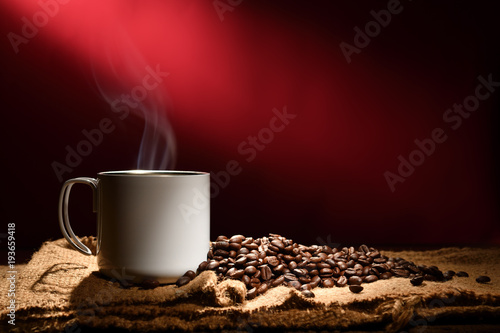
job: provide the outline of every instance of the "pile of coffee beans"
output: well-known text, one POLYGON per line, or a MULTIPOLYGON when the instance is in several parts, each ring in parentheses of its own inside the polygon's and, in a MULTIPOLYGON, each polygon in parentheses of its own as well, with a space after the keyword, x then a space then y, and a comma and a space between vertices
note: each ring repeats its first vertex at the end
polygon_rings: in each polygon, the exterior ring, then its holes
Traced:
POLYGON ((431 281, 444 281, 449 280, 456 276, 468 276, 466 272, 441 271, 435 266, 418 265, 402 258, 390 258, 381 254, 377 249, 363 245, 358 248, 351 247, 333 248, 326 245, 317 245, 307 246, 295 243, 291 240, 276 234, 270 234, 269 237, 255 238, 236 235, 229 238, 225 236, 220 236, 212 243, 207 256, 208 260, 201 263, 196 272, 188 271, 176 282, 177 286, 182 286, 188 283, 197 275, 206 270, 216 271, 219 280, 228 279, 241 280, 247 286, 247 299, 252 299, 265 292, 270 288, 282 285, 291 287, 301 291, 305 297, 315 297, 311 290, 317 287, 329 288, 349 286, 349 290, 354 293, 360 293, 363 289, 362 284, 393 277, 409 278, 412 285, 416 286, 421 285, 424 280, 431 281))

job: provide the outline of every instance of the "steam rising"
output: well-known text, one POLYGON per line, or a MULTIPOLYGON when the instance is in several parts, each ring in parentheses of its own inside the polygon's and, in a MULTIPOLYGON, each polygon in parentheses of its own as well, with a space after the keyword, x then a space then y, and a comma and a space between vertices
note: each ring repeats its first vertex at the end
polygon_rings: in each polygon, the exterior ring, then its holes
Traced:
POLYGON ((126 33, 115 31, 107 36, 104 32, 96 41, 97 50, 105 53, 106 63, 99 65, 92 61, 93 78, 100 93, 111 106, 112 111, 118 114, 117 127, 125 126, 121 122, 132 115, 142 118, 144 122, 144 130, 138 154, 136 169, 159 170, 171 169, 175 166, 176 152, 175 136, 167 117, 167 111, 171 105, 163 94, 164 90, 163 81, 168 74, 159 69, 160 65, 148 64, 142 55, 133 44, 126 33), (156 74, 159 70, 163 75, 156 74))

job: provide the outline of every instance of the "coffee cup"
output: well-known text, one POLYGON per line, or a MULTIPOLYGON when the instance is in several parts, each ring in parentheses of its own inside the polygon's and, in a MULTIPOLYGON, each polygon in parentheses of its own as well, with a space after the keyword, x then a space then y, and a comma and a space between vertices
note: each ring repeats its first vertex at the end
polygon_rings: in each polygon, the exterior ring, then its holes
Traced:
POLYGON ((66 240, 78 251, 87 255, 92 255, 91 250, 79 240, 72 230, 69 220, 68 207, 70 192, 73 185, 79 183, 89 185, 93 190, 93 208, 97 215, 97 245, 96 250, 97 262, 100 272, 111 278, 125 275, 135 282, 139 282, 145 279, 155 279, 162 283, 171 283, 188 270, 196 269, 199 263, 205 260, 209 249, 210 227, 210 197, 209 193, 210 179, 209 173, 202 172, 178 171, 128 170, 130 171, 112 171, 98 173, 97 178, 80 177, 66 181, 61 190, 59 202, 59 225, 66 240))

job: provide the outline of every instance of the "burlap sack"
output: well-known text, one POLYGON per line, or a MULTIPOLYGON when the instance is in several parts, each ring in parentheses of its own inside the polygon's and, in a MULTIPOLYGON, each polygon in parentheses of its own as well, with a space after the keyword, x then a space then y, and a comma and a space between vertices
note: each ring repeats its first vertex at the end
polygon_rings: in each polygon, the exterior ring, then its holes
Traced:
MULTIPOLYGON (((393 278, 363 285, 365 290, 358 294, 351 293, 348 288, 313 289, 316 298, 305 298, 298 291, 285 287, 272 288, 264 294, 251 301, 245 301, 245 287, 241 282, 228 280, 218 283, 214 272, 205 272, 187 285, 181 288, 171 285, 159 287, 153 290, 145 290, 138 287, 123 288, 118 281, 124 278, 118 271, 114 280, 105 279, 98 275, 95 257, 82 255, 69 247, 64 239, 46 242, 17 277, 15 326, 8 324, 7 310, 4 305, 8 304, 6 270, 4 266, 0 287, 5 292, 1 292, 0 331, 12 330, 21 332, 54 331, 77 332, 81 328, 122 328, 140 331, 160 331, 168 329, 205 331, 210 330, 224 330, 255 331, 262 329, 293 330, 370 330, 391 331, 408 330, 433 325, 442 321, 477 323, 479 319, 494 322, 500 318, 500 249, 449 248, 433 251, 420 252, 408 251, 398 253, 382 251, 385 255, 402 257, 420 264, 436 265, 443 270, 463 270, 471 274, 469 278, 455 278, 447 282, 426 282, 420 287, 413 287, 407 278, 393 278), (487 284, 478 284, 474 278, 480 275, 489 275, 493 280, 487 284)), ((94 238, 83 238, 84 242, 90 246, 94 243, 94 238)))

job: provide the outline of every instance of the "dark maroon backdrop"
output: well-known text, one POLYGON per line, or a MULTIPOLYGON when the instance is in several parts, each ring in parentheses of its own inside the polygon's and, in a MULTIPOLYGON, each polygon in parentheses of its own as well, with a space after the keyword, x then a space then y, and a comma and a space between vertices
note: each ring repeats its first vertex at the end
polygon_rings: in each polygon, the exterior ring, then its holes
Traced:
MULTIPOLYGON (((64 179, 80 176, 95 176, 99 171, 135 168, 144 121, 135 115, 121 121, 97 89, 90 65, 95 63, 101 73, 110 72, 99 48, 90 48, 92 37, 109 28, 116 18, 151 68, 159 64, 170 75, 165 78, 160 91, 171 100, 166 111, 177 141, 177 169, 209 171, 220 174, 232 159, 240 164, 241 173, 230 177, 228 186, 217 185, 220 193, 212 199, 211 235, 240 233, 257 236, 275 231, 303 243, 378 244, 500 244, 498 197, 498 116, 500 91, 491 92, 461 124, 443 118, 447 110, 474 94, 480 76, 500 82, 499 20, 493 3, 403 1, 394 8, 395 1, 360 2, 300 1, 146 1, 100 2, 75 0, 58 3, 58 10, 28 43, 19 44, 17 54, 7 34, 22 34, 23 16, 31 20, 40 7, 2 0, 0 9, 1 65, 3 224, 0 234, 5 234, 8 222, 16 222, 18 247, 35 248, 44 240, 62 237, 57 224, 57 202, 61 184, 51 166, 54 161, 64 162, 67 145, 74 147, 84 138, 81 131, 95 129, 103 118, 110 118, 116 126, 73 171, 63 174, 64 179), (447 138, 402 182, 396 183, 392 192, 384 173, 398 174, 399 154, 406 160, 418 146, 413 141, 430 139, 434 128, 442 128, 447 138), (285 108, 294 118, 270 139, 270 120, 285 108), (347 62, 340 45, 355 45, 356 26, 364 32, 367 22, 372 37, 357 40, 359 46, 347 62), (396 12, 385 27, 368 23, 388 7, 396 12), (252 155, 248 137, 259 134, 268 142, 252 155)), ((96 234, 95 217, 91 212, 90 189, 75 187, 71 203, 71 218, 78 235, 96 234)), ((127 73, 114 73, 115 78, 127 79, 127 73)), ((119 45, 117 57, 129 51, 119 45)))

